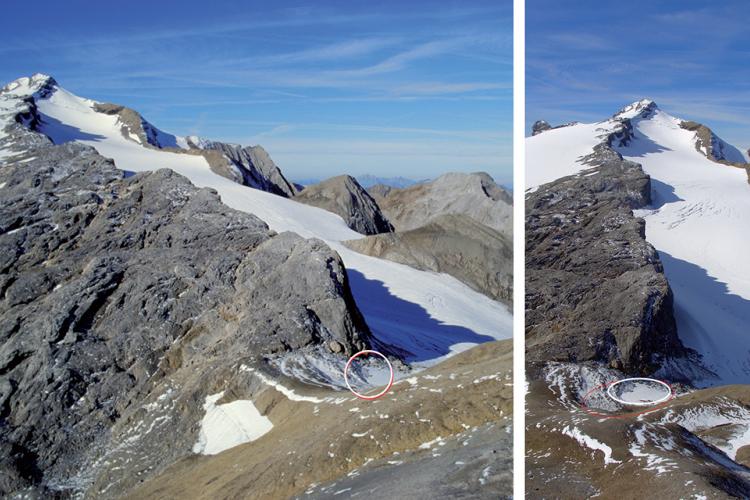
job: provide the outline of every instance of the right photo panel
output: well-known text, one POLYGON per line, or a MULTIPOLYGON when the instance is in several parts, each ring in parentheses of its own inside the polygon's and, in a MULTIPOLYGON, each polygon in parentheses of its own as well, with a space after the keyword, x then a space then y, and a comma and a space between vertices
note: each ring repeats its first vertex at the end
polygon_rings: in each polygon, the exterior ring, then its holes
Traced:
POLYGON ((570 2, 526 0, 526 113, 525 218, 526 463, 526 491, 528 498, 749 498, 750 492, 750 192, 748 154, 750 143, 750 56, 747 23, 750 11, 748 2, 570 2))

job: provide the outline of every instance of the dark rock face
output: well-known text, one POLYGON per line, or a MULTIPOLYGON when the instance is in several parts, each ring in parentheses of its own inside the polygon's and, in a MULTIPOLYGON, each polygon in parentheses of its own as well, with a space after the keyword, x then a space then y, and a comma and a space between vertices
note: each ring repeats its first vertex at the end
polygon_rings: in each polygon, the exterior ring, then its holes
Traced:
POLYGON ((453 276, 478 291, 494 299, 508 303, 512 300, 512 280, 513 272, 512 243, 511 239, 465 215, 442 215, 433 219, 424 226, 411 230, 371 236, 364 238, 345 242, 348 247, 358 252, 377 257, 384 258, 423 270, 445 273, 453 276))
POLYGON ((580 122, 574 121, 563 124, 554 126, 550 125, 547 121, 543 120, 537 120, 532 126, 532 136, 540 134, 549 130, 553 130, 578 124, 580 122))
POLYGON ((537 120, 532 127, 532 136, 537 135, 547 130, 553 129, 549 123, 544 120, 537 120))
POLYGON ((658 356, 677 356, 686 353, 677 336, 673 313, 672 294, 657 253, 644 237, 644 221, 633 215, 632 209, 648 205, 650 197, 650 179, 636 163, 626 161, 607 145, 617 138, 608 138, 585 160, 595 167, 578 175, 566 177, 545 185, 527 196, 526 239, 526 330, 527 364, 533 370, 548 361, 600 361, 628 373, 652 373, 657 367, 658 356))
POLYGON ((340 175, 307 187, 295 197, 297 201, 324 209, 337 214, 341 216, 350 228, 360 233, 368 235, 391 232, 393 228, 381 211, 379 206, 372 197, 353 177, 346 175, 340 175))
POLYGON ((136 136, 140 140, 141 144, 148 145, 161 149, 171 147, 177 147, 174 136, 170 136, 162 133, 142 117, 139 113, 132 109, 124 106, 110 103, 96 103, 93 107, 94 110, 101 113, 117 116, 121 123, 121 131, 124 137, 128 138, 132 134, 136 136), (172 138, 166 141, 164 136, 172 138))
POLYGON ((293 197, 297 192, 297 188, 284 177, 280 169, 273 161, 265 150, 260 146, 245 147, 238 145, 212 141, 203 141, 199 148, 205 150, 216 150, 221 152, 233 165, 239 169, 242 175, 242 184, 286 197, 293 197))
POLYGON ((127 177, 93 149, 73 143, 55 147, 42 137, 19 126, 6 128, 29 150, 0 165, 0 450, 0 491, 3 495, 29 487, 47 496, 88 490, 92 496, 111 496, 190 452, 203 411, 202 398, 221 380, 232 380, 240 363, 263 365, 262 358, 291 350, 333 345, 344 355, 369 346, 369 331, 353 300, 344 267, 338 255, 319 240, 305 240, 292 233, 275 234, 257 217, 226 208, 213 190, 196 188, 186 179, 168 169, 127 177))

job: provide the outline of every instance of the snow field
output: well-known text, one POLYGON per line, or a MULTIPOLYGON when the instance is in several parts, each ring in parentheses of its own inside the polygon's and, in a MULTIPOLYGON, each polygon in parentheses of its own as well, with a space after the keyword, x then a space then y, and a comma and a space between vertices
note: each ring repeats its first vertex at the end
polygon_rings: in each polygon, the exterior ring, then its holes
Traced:
POLYGON ((193 452, 206 455, 214 455, 233 447, 256 440, 271 430, 274 426, 268 418, 260 414, 252 402, 248 400, 237 400, 224 404, 216 404, 224 395, 223 391, 219 393, 207 396, 204 405, 205 415, 202 419, 198 442, 194 445, 193 452))

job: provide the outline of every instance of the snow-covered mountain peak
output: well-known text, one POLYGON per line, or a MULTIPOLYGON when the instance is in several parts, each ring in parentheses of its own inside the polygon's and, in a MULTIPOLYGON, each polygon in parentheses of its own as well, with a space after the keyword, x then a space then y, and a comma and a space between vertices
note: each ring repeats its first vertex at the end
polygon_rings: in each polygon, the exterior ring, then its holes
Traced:
POLYGON ((21 77, 9 83, 0 89, 0 93, 16 97, 28 96, 44 89, 50 89, 57 86, 56 80, 52 77, 48 75, 40 73, 36 73, 30 77, 21 77))
POLYGON ((612 116, 615 119, 632 119, 637 117, 646 118, 652 115, 655 111, 659 109, 657 105, 652 99, 645 98, 638 101, 636 101, 624 107, 612 116))

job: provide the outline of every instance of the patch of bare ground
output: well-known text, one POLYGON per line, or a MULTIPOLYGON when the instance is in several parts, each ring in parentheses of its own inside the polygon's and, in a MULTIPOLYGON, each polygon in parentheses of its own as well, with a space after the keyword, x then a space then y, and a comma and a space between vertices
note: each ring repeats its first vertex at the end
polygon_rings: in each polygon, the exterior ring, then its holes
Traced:
MULTIPOLYGON (((402 454, 408 460, 417 460, 443 441, 465 434, 469 430, 493 424, 496 432, 506 432, 512 413, 512 345, 510 341, 498 341, 474 347, 410 378, 399 381, 387 395, 375 401, 360 400, 347 393, 327 393, 341 399, 317 403, 291 400, 270 386, 255 399, 256 407, 272 421, 274 428, 256 441, 233 448, 214 456, 192 456, 173 465, 160 475, 149 480, 130 492, 128 498, 286 498, 303 493, 312 485, 336 481, 371 463, 402 454)), ((505 454, 512 454, 509 446, 505 454)))
POLYGON ((530 383, 527 398, 526 437, 526 489, 528 498, 584 498, 588 497, 628 499, 652 498, 656 495, 663 498, 743 498, 750 494, 750 470, 746 466, 750 455, 748 446, 740 448, 734 461, 720 447, 727 432, 726 425, 705 419, 706 427, 691 430, 689 425, 680 425, 680 416, 699 415, 708 408, 717 408, 731 413, 738 408, 750 407, 750 389, 746 386, 728 386, 680 394, 663 409, 638 417, 604 419, 589 415, 569 404, 562 404, 557 394, 542 379, 530 383))

